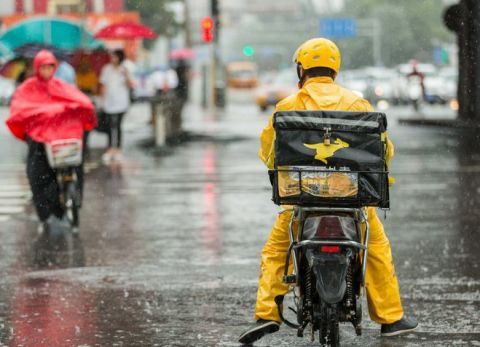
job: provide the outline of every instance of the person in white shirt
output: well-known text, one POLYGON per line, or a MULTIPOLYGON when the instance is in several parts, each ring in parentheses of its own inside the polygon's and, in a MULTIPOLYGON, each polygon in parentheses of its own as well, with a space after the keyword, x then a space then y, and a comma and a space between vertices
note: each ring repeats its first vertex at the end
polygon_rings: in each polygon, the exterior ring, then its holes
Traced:
POLYGON ((109 134, 109 147, 102 157, 103 162, 122 159, 121 149, 122 138, 121 125, 123 117, 130 105, 129 89, 132 83, 128 69, 123 64, 125 57, 125 53, 121 50, 115 50, 111 55, 111 62, 102 69, 100 76, 101 93, 103 100, 103 110, 106 115, 110 125, 109 134))

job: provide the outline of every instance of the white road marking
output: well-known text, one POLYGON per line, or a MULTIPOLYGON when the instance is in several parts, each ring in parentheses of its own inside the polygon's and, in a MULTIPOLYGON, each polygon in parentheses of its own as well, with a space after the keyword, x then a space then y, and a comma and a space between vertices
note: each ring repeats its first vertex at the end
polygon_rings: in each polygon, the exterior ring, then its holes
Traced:
POLYGON ((27 191, 19 191, 5 192, 1 192, 0 190, 0 199, 11 198, 23 198, 28 199, 30 195, 31 194, 27 191))
POLYGON ((0 215, 16 214, 21 213, 24 211, 24 207, 22 206, 17 206, 5 207, 1 206, 0 209, 0 215))
POLYGON ((12 215, 20 214, 25 212, 25 208, 28 204, 31 195, 30 188, 26 179, 24 165, 1 165, 0 170, 2 179, 0 179, 0 222, 4 222, 11 219, 12 215))
POLYGON ((25 205, 28 199, 16 198, 9 198, 5 199, 0 199, 0 207, 3 206, 12 206, 25 205))
POLYGON ((24 191, 28 192, 29 191, 28 187, 24 185, 12 184, 7 184, 3 185, 0 185, 0 192, 11 191, 24 191))

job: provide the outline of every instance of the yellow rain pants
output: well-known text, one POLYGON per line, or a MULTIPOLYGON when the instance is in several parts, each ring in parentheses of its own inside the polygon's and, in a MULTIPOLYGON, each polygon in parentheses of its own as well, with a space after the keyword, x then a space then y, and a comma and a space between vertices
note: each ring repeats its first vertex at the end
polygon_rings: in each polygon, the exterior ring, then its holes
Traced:
MULTIPOLYGON (((399 320, 404 316, 389 241, 374 208, 368 208, 368 220, 370 227, 370 234, 369 249, 366 273, 366 287, 369 312, 371 319, 380 324, 388 324, 399 320)), ((283 283, 283 278, 286 255, 289 244, 288 228, 291 217, 291 211, 285 210, 278 215, 267 241, 262 251, 260 276, 254 320, 262 319, 280 321, 277 306, 274 300, 277 295, 286 295, 289 286, 283 283)), ((373 111, 371 105, 365 100, 334 83, 330 77, 316 77, 307 80, 302 89, 298 92, 277 104, 276 110, 314 110, 373 111)), ((271 117, 267 126, 263 131, 260 138, 261 144, 259 155, 269 168, 273 168, 274 158, 273 146, 275 135, 271 117)), ((386 159, 388 164, 394 153, 393 144, 386 137, 387 145, 386 159)))

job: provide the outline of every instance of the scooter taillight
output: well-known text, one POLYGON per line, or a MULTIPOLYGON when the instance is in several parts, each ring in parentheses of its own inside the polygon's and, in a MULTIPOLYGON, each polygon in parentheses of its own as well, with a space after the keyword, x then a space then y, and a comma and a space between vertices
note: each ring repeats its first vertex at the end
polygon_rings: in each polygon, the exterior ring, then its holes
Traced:
POLYGON ((323 239, 323 238, 330 239, 344 238, 344 234, 340 220, 337 216, 323 216, 321 219, 316 232, 316 237, 323 239))
POLYGON ((320 249, 321 252, 326 253, 340 253, 340 249, 341 250, 339 246, 321 246, 320 249))

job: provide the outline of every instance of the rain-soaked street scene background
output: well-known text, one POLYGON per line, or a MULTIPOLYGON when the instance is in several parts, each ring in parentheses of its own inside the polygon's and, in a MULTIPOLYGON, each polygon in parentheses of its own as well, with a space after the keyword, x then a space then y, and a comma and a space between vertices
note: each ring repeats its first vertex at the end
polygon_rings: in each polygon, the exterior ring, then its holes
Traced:
MULTIPOLYGON (((463 45, 473 37, 468 31, 454 33, 445 14, 449 7, 460 2, 462 7, 454 16, 465 16, 468 30, 476 31, 480 18, 480 8, 475 1, 285 0, 246 1, 174 0, 25 1, 1 0, 0 135, 0 346, 239 346, 238 336, 252 323, 260 265, 260 253, 279 208, 271 202, 272 190, 265 165, 258 159, 259 136, 278 101, 297 90, 297 78, 291 58, 296 48, 308 38, 324 36, 336 41, 343 55, 338 83, 369 100, 376 109, 387 114, 389 135, 396 147, 390 171, 396 182, 390 189, 391 211, 378 211, 391 243, 405 313, 419 319, 417 331, 395 338, 380 338, 380 326, 369 319, 364 301, 364 335, 357 337, 351 324, 341 325, 341 346, 480 346, 480 236, 480 157, 478 89, 460 66, 475 70, 463 45), (17 48, 30 45, 30 41, 59 49, 78 74, 86 60, 97 73, 108 49, 124 48, 131 65, 133 102, 123 120, 123 156, 106 161, 107 137, 99 128, 90 133, 85 159, 85 186, 78 233, 38 234, 38 223, 26 174, 27 145, 13 138, 5 123, 9 115, 9 103, 21 70, 30 57, 17 48), (157 34, 152 38, 109 39, 94 37, 105 26, 128 21, 144 24, 157 34), (16 29, 39 20, 68 21, 85 31, 73 46, 73 38, 16 29), (417 94, 408 76, 416 68, 423 74, 423 92, 417 94), (189 95, 179 103, 178 85, 184 72, 189 95), (458 81, 469 92, 456 94, 458 81), (176 124, 168 125, 167 117, 176 117, 176 124), (474 105, 462 106, 467 95, 474 105), (210 17, 215 26, 210 33, 210 17)), ((296 331, 283 325, 279 332, 261 339, 254 346, 315 346, 308 338, 296 338, 296 331)), ((98 111, 102 110, 97 91, 91 91, 98 111)), ((52 21, 39 32, 56 24, 52 21)))

